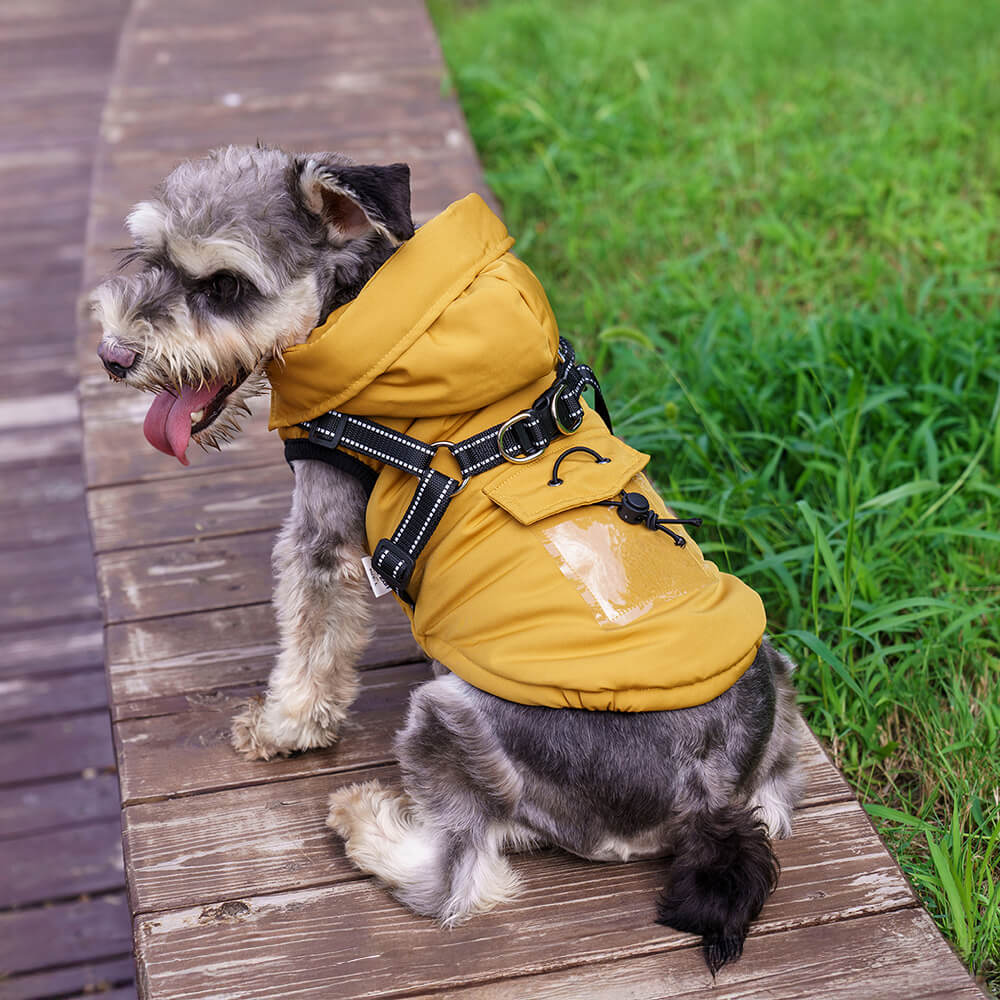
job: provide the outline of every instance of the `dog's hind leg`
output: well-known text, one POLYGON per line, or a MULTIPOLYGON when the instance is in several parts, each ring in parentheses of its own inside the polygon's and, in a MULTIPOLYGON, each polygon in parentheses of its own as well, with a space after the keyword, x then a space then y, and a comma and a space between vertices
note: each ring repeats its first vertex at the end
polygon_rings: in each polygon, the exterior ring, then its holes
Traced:
POLYGON ((448 927, 468 918, 514 896, 518 880, 500 851, 502 836, 488 830, 453 831, 437 828, 404 793, 391 790, 374 781, 342 788, 331 795, 327 825, 344 839, 346 853, 358 868, 379 878, 405 906, 420 914, 433 917, 448 927))
POLYGON ((374 783, 342 789, 332 795, 328 824, 345 839, 347 852, 359 867, 381 878, 407 907, 451 926, 514 896, 518 881, 502 852, 504 841, 514 830, 510 820, 521 790, 521 781, 491 730, 466 694, 464 681, 449 675, 422 685, 413 695, 407 724, 396 739, 406 795, 391 792, 374 783))
POLYGON ((366 498, 360 484, 348 475, 317 461, 295 462, 296 483, 292 509, 276 541, 273 558, 277 579, 274 599, 281 641, 279 656, 270 676, 265 701, 252 703, 233 720, 232 745, 251 759, 268 759, 300 750, 331 745, 336 740, 339 727, 357 693, 356 664, 369 639, 370 593, 361 561, 364 555, 363 520, 366 498))
POLYGON ((791 835, 793 809, 803 793, 804 777, 797 755, 801 741, 801 730, 790 678, 795 667, 789 659, 765 643, 761 650, 768 656, 775 687, 775 708, 773 726, 765 751, 752 779, 754 787, 750 799, 750 805, 764 824, 772 839, 783 839, 791 835))

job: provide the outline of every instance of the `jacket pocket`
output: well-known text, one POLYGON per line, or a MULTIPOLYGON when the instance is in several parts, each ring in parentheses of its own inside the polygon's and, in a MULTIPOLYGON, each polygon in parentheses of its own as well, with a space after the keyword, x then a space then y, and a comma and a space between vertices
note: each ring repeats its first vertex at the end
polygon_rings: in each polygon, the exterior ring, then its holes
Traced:
POLYGON ((543 454, 528 464, 513 467, 509 473, 494 480, 482 489, 484 494, 523 525, 531 525, 549 516, 599 501, 615 498, 649 461, 649 456, 633 449, 619 439, 610 435, 596 415, 577 434, 558 439, 543 454), (582 448, 593 450, 604 461, 600 461, 582 448), (554 469, 558 461, 558 476, 554 477, 554 469))

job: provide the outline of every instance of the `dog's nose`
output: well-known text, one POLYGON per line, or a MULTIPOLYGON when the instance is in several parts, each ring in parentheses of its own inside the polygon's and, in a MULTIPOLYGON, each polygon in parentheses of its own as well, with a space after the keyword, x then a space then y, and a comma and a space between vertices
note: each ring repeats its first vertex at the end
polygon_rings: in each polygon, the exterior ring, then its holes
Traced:
POLYGON ((117 378, 124 378, 136 361, 136 353, 118 345, 106 343, 102 341, 98 348, 97 352, 106 370, 113 376, 117 378))

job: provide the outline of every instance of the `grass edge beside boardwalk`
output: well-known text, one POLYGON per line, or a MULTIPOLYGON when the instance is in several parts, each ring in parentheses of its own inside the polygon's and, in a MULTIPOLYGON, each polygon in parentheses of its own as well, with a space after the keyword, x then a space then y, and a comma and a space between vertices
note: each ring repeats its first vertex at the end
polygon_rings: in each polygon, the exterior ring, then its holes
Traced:
POLYGON ((1000 567, 1000 63, 1000 14, 982 3, 839 0, 794 8, 775 0, 485 3, 433 0, 432 7, 450 70, 486 170, 521 254, 543 280, 563 329, 598 367, 623 437, 653 455, 652 471, 677 510, 707 519, 698 539, 706 555, 750 581, 765 597, 772 634, 801 661, 798 683, 806 719, 832 752, 942 930, 988 987, 1000 989, 1000 724, 997 572, 1000 567))

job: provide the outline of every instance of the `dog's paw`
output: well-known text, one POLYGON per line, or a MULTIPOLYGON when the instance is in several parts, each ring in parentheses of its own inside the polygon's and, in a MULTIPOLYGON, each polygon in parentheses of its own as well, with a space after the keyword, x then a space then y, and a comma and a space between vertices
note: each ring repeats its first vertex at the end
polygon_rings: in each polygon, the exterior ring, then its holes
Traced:
POLYGON ((264 703, 262 699, 255 699, 233 718, 231 730, 231 743, 235 750, 249 760, 269 760, 290 755, 293 748, 282 747, 269 735, 263 713, 264 703))
POLYGON ((374 825, 378 810, 376 803, 394 797, 383 788, 378 780, 345 786, 332 793, 329 798, 329 810, 325 824, 347 842, 365 825, 374 825))
POLYGON ((310 716, 299 718, 282 715, 279 706, 258 699, 249 703, 244 710, 234 717, 231 732, 231 741, 234 748, 250 760, 269 760, 302 751, 332 746, 338 740, 340 719, 329 709, 318 719, 310 716))

